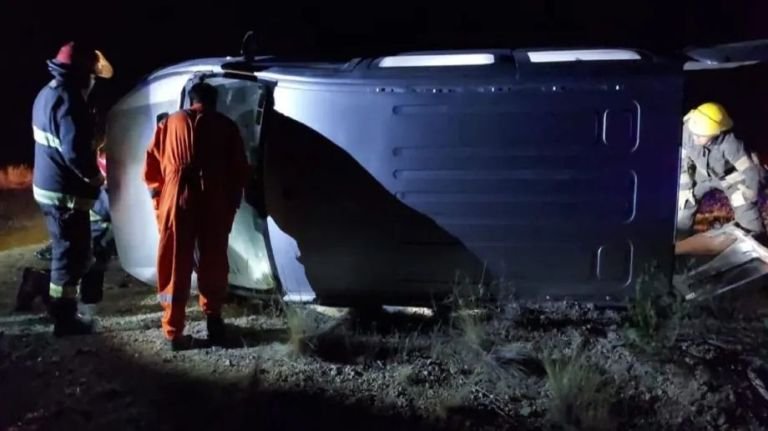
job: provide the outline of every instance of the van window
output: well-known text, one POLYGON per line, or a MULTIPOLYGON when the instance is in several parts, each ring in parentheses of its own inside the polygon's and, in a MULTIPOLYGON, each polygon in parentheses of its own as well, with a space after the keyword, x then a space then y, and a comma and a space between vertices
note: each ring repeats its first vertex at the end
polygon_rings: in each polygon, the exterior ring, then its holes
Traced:
POLYGON ((580 61, 616 61, 641 60, 640 55, 636 52, 630 50, 608 49, 599 49, 597 50, 563 50, 541 51, 533 51, 528 53, 529 60, 533 63, 573 62, 580 61))
POLYGON ((219 95, 217 103, 217 110, 232 119, 238 126, 245 145, 247 155, 250 163, 255 163, 256 153, 260 140, 263 112, 266 94, 263 85, 253 81, 228 79, 212 79, 207 81, 216 87, 219 95))
POLYGON ((408 55, 384 57, 379 63, 379 67, 385 68, 404 67, 433 67, 456 66, 488 65, 494 63, 494 55, 486 53, 471 53, 467 54, 436 54, 408 55))

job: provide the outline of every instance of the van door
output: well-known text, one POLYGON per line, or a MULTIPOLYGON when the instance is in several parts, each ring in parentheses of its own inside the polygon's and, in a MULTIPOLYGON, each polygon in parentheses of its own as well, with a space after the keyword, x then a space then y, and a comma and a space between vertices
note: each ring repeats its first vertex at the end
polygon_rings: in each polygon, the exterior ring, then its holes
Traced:
MULTIPOLYGON (((263 199, 258 190, 253 190, 259 180, 255 177, 249 184, 237 213, 230 233, 228 254, 229 268, 229 283, 237 290, 245 289, 249 292, 268 290, 276 287, 268 251, 266 221, 263 215, 263 199)), ((186 83, 185 92, 196 82, 204 81, 214 86, 218 91, 217 110, 231 119, 237 124, 244 142, 247 159, 252 166, 259 166, 262 129, 271 89, 251 76, 223 73, 195 75, 186 83)), ((184 97, 182 107, 188 107, 190 102, 188 97, 184 97)))
MULTIPOLYGON (((108 188, 116 243, 122 267, 134 277, 149 284, 155 284, 158 237, 158 231, 150 197, 143 179, 145 155, 158 121, 168 114, 188 105, 186 92, 193 82, 205 80, 219 88, 219 109, 239 125, 250 162, 255 164, 260 142, 260 133, 269 92, 266 87, 252 79, 214 72, 212 66, 210 72, 183 71, 155 76, 140 85, 120 100, 111 110, 107 122, 107 136, 108 188)), ((228 252, 230 267, 229 281, 233 286, 248 289, 268 289, 274 285, 270 262, 265 243, 265 223, 256 210, 253 194, 246 194, 252 198, 242 203, 230 235, 230 246, 228 252)), ((192 285, 196 287, 196 278, 193 274, 192 285)))
POLYGON ((121 264, 127 272, 138 279, 150 284, 156 284, 156 264, 158 232, 151 199, 143 179, 143 171, 146 151, 155 130, 155 125, 162 116, 179 108, 183 89, 190 78, 192 72, 180 72, 153 77, 142 83, 124 97, 111 109, 107 119, 107 136, 106 145, 108 180, 107 185, 115 240, 121 264))

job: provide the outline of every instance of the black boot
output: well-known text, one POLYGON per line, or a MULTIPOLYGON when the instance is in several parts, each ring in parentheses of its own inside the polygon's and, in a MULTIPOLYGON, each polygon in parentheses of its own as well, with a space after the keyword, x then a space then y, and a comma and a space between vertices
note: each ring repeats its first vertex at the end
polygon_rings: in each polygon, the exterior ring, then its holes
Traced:
POLYGON ((54 336, 59 337, 73 335, 85 335, 93 332, 93 322, 83 316, 78 314, 76 299, 60 298, 51 301, 49 312, 54 321, 54 336))
POLYGON ((96 304, 102 302, 103 296, 104 272, 100 266, 94 266, 90 271, 86 273, 81 282, 81 299, 84 304, 96 304))
POLYGON ((190 350, 196 347, 194 345, 194 341, 191 336, 186 335, 179 335, 171 339, 166 339, 166 344, 169 349, 174 352, 190 350))
POLYGON ((49 306, 49 293, 50 271, 24 267, 22 274, 22 278, 17 295, 15 311, 32 311, 32 305, 34 300, 40 295, 44 304, 49 306))
POLYGON ((222 347, 226 345, 226 328, 225 324, 223 320, 220 316, 209 316, 207 319, 207 323, 208 341, 210 345, 222 347))

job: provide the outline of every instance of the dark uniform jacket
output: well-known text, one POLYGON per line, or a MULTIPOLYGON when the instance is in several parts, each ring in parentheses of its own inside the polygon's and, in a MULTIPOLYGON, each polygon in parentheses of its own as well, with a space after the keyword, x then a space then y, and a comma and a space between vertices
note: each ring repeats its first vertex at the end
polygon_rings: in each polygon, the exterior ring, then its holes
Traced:
POLYGON ((81 88, 67 70, 49 61, 49 69, 55 78, 39 92, 34 102, 32 120, 32 129, 35 142, 35 156, 33 180, 33 191, 35 199, 40 203, 60 207, 90 210, 99 195, 102 176, 98 168, 96 151, 93 145, 94 124, 81 88))

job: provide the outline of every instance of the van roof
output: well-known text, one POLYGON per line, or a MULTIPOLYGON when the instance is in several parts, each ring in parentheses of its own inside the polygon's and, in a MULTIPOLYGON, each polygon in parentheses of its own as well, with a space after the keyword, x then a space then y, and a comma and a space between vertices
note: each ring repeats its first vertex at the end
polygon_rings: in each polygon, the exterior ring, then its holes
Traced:
POLYGON ((441 76, 487 75, 488 71, 495 70, 507 76, 520 76, 521 72, 530 72, 532 76, 551 72, 561 75, 565 72, 584 71, 611 71, 624 72, 658 65, 658 58, 644 51, 628 48, 601 48, 478 49, 459 50, 417 51, 349 59, 339 61, 267 56, 247 60, 241 57, 217 57, 196 59, 175 64, 153 72, 148 79, 152 79, 165 75, 186 72, 225 72, 253 74, 273 79, 325 80, 350 79, 358 80, 392 78, 434 77, 436 69, 441 69, 441 76))

